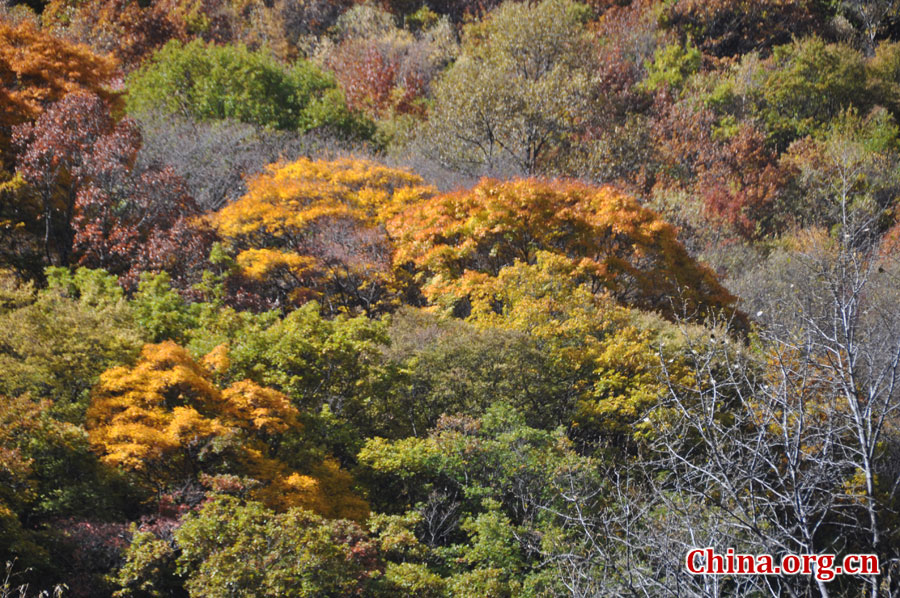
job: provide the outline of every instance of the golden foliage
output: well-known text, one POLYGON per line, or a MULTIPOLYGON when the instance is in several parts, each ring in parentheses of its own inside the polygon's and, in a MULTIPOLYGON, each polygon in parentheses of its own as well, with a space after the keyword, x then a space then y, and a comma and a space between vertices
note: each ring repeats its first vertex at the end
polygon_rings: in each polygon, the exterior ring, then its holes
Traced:
POLYGON ((436 190, 425 185, 420 177, 401 170, 391 169, 366 160, 343 159, 332 161, 314 161, 304 158, 292 163, 271 165, 266 172, 249 181, 247 194, 238 201, 226 206, 215 215, 214 223, 220 235, 236 243, 262 247, 277 239, 287 244, 297 243, 296 237, 301 237, 317 219, 346 217, 372 224, 382 221, 405 205, 433 195, 436 190))
POLYGON ((608 292, 622 303, 670 315, 683 311, 730 310, 735 300, 719 283, 711 269, 693 260, 678 240, 675 229, 654 212, 641 206, 636 200, 610 187, 594 187, 578 183, 527 179, 506 182, 484 179, 472 189, 438 196, 414 204, 388 222, 388 230, 396 244, 395 266, 410 262, 423 273, 425 295, 433 302, 451 307, 477 296, 479 288, 488 289, 490 280, 518 261, 534 265, 540 252, 550 252, 568 260, 570 273, 596 293, 608 292))
POLYGON ((214 375, 224 374, 230 366, 230 359, 228 355, 229 348, 227 343, 223 343, 213 348, 210 352, 201 359, 200 364, 214 375))
POLYGON ((301 159, 292 163, 271 165, 266 172, 250 180, 248 194, 213 215, 213 226, 236 255, 236 261, 246 279, 277 289, 279 301, 294 303, 306 298, 321 298, 324 306, 337 305, 339 310, 362 308, 367 310, 383 302, 390 279, 390 249, 381 224, 409 205, 432 196, 436 192, 416 175, 363 160, 316 161, 301 159))
MULTIPOLYGON (((366 516, 367 504, 352 493, 350 477, 328 460, 316 466, 312 476, 297 472, 279 459, 274 448, 282 436, 301 429, 298 411, 282 393, 244 379, 221 391, 210 379, 210 372, 193 360, 185 350, 173 342, 145 345, 136 366, 113 368, 104 373, 94 390, 87 420, 90 442, 105 463, 132 471, 160 488, 203 474, 241 474, 261 482, 254 496, 275 507, 302 506, 324 515, 339 517, 366 516)), ((227 361, 227 350, 218 348, 204 362, 213 364, 227 361)))

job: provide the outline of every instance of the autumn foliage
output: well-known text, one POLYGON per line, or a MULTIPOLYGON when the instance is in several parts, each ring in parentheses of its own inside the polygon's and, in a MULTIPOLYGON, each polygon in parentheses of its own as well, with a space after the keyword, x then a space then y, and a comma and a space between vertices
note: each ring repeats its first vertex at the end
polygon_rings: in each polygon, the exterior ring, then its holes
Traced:
POLYGON ((541 250, 562 255, 574 265, 573 274, 596 293, 608 292, 625 304, 673 315, 686 311, 730 310, 735 300, 717 281, 713 271, 691 259, 678 240, 675 229, 650 210, 642 207, 632 198, 609 187, 593 187, 582 184, 525 179, 505 183, 486 179, 470 190, 442 195, 414 205, 390 221, 387 227, 398 245, 394 260, 399 264, 410 262, 422 272, 423 292, 432 301, 459 308, 483 285, 517 262, 533 264, 541 250))
POLYGON ((302 506, 329 516, 357 518, 365 516, 366 504, 349 491, 350 477, 327 459, 314 468, 322 480, 294 470, 278 456, 279 440, 300 430, 299 414, 285 395, 249 381, 238 382, 222 390, 213 383, 211 372, 193 360, 185 350, 170 341, 162 344, 145 346, 136 366, 114 368, 104 373, 94 391, 87 417, 91 443, 104 463, 130 471, 162 491, 190 480, 198 481, 201 473, 213 476, 239 475, 253 480, 253 495, 276 507, 302 506))
POLYGON ((331 162, 302 159, 294 163, 271 166, 267 172, 250 181, 248 194, 213 215, 213 226, 235 254, 242 276, 260 285, 261 292, 279 305, 288 305, 304 299, 317 298, 331 311, 377 308, 379 303, 388 300, 391 269, 390 246, 381 223, 406 205, 432 195, 434 191, 416 175, 367 161, 346 159, 331 162))
POLYGON ((0 598, 43 596, 82 598, 487 598, 769 596, 880 598, 900 592, 900 0, 0 0, 0 598), (743 554, 874 554, 883 573, 821 580, 815 575, 707 577, 684 570, 685 546, 732 547, 743 554))
POLYGON ((40 30, 27 20, 15 25, 0 20, 0 149, 4 163, 9 159, 8 135, 11 127, 38 117, 47 106, 72 92, 87 92, 97 94, 111 101, 115 96, 108 88, 115 74, 116 64, 112 59, 96 55, 83 45, 72 44, 40 30))
POLYGON ((15 140, 21 149, 18 162, 19 173, 38 200, 37 221, 29 224, 41 235, 45 257, 52 263, 100 267, 123 278, 127 286, 134 287, 141 271, 159 269, 165 264, 184 274, 199 251, 205 259, 210 237, 201 226, 193 234, 195 242, 186 244, 178 255, 169 254, 175 236, 199 213, 182 180, 168 167, 153 165, 138 169, 135 162, 142 143, 138 125, 128 117, 116 123, 107 103, 95 95, 71 94, 50 107, 32 124, 23 124, 15 129, 15 140), (193 253, 184 250, 193 246, 193 253))
POLYGON ((807 0, 684 0, 664 7, 662 19, 666 26, 682 31, 702 41, 704 52, 717 57, 729 57, 749 52, 769 49, 772 45, 789 43, 794 36, 802 35, 813 30, 819 16, 814 2, 807 0))

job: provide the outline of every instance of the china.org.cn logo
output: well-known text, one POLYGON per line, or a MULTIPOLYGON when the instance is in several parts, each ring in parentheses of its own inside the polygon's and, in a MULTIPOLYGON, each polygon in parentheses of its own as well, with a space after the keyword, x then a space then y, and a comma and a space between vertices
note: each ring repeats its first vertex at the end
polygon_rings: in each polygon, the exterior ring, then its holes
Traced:
POLYGON ((831 581, 836 575, 879 575, 880 571, 878 556, 871 554, 849 554, 838 560, 835 554, 787 554, 779 558, 769 554, 746 554, 736 553, 732 547, 723 554, 717 554, 712 547, 691 549, 687 554, 685 565, 688 572, 697 575, 814 575, 817 580, 825 582, 831 581))

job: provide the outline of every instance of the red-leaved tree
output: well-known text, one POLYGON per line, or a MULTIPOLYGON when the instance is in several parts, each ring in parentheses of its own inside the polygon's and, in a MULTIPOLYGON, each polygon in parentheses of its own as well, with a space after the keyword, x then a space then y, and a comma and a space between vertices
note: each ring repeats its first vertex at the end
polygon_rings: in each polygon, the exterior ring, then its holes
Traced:
POLYGON ((201 231, 185 244, 185 228, 194 228, 190 221, 200 213, 183 182, 169 167, 154 165, 138 170, 135 165, 141 145, 140 129, 133 120, 126 118, 118 122, 111 116, 108 104, 93 94, 72 94, 54 104, 32 124, 22 125, 15 130, 15 139, 21 149, 17 169, 40 197, 43 210, 44 250, 48 263, 63 265, 80 265, 104 269, 121 277, 126 286, 133 286, 141 271, 173 267, 176 279, 193 268, 175 262, 199 263, 208 251, 212 236, 201 231), (180 239, 178 251, 174 251, 176 239, 180 239))

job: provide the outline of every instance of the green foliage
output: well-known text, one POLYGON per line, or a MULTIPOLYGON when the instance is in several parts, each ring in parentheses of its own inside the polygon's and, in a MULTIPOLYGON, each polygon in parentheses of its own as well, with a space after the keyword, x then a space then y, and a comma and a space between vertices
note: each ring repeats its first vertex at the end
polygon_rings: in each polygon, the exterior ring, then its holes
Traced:
POLYGON ((0 395, 15 396, 28 393, 37 398, 52 399, 56 404, 55 411, 79 422, 87 405, 88 391, 105 369, 132 360, 137 354, 144 339, 114 278, 100 271, 80 269, 73 274, 66 269, 52 268, 47 270, 48 288, 38 293, 34 302, 0 315, 0 395))
POLYGON ((297 456, 320 452, 333 453, 341 459, 350 459, 361 445, 364 435, 372 430, 386 428, 382 396, 396 374, 381 364, 380 353, 388 341, 386 321, 371 320, 364 317, 326 319, 316 302, 310 302, 283 317, 277 312, 258 314, 236 311, 230 308, 211 309, 205 304, 190 306, 203 313, 196 319, 196 328, 186 331, 190 339, 188 347, 199 356, 221 345, 224 350, 224 363, 216 377, 226 383, 248 379, 284 392, 302 412, 305 426, 303 445, 294 447, 297 456))
POLYGON ((59 539, 56 529, 35 529, 34 521, 59 521, 65 518, 84 517, 109 519, 133 513, 132 505, 141 500, 141 496, 131 490, 118 475, 101 467, 90 450, 86 435, 81 427, 54 419, 51 415, 49 402, 38 402, 25 396, 16 398, 0 397, 0 518, 0 557, 3 561, 18 559, 21 566, 38 568, 45 574, 60 576, 67 571, 53 561, 59 557, 55 540, 59 539))
POLYGON ((446 581, 423 564, 415 563, 388 563, 385 572, 385 580, 396 596, 404 596, 422 598, 443 598, 446 594, 446 581))
POLYGON ((885 41, 877 46, 874 56, 867 63, 869 77, 872 82, 872 86, 877 95, 877 101, 882 105, 890 109, 895 116, 900 112, 900 42, 889 42, 885 41))
POLYGON ((48 292, 55 292, 63 296, 70 297, 85 305, 97 308, 110 307, 119 304, 124 296, 123 292, 116 278, 99 269, 79 268, 73 272, 67 268, 57 267, 48 267, 45 271, 48 292))
POLYGON ((433 11, 424 3, 419 9, 405 17, 406 25, 413 31, 429 29, 437 24, 440 18, 438 14, 433 11))
POLYGON ((761 61, 755 53, 746 55, 733 77, 720 83, 712 98, 712 105, 722 106, 739 114, 748 100, 751 113, 763 123, 771 142, 782 151, 791 141, 820 130, 845 109, 852 106, 866 113, 872 105, 873 96, 870 92, 865 58, 860 52, 847 45, 836 43, 827 43, 819 37, 810 37, 774 48, 771 57, 761 61))
POLYGON ((157 274, 143 273, 136 293, 130 303, 134 314, 135 321, 146 332, 150 342, 160 342, 164 340, 180 341, 185 331, 196 324, 189 311, 188 303, 171 287, 171 278, 167 272, 157 274))
POLYGON ((900 131, 893 117, 885 109, 876 109, 863 118, 854 109, 849 109, 836 117, 827 128, 814 137, 805 138, 794 143, 781 159, 795 174, 798 190, 793 208, 799 220, 806 225, 830 228, 840 225, 835 233, 854 236, 864 228, 871 228, 873 233, 882 233, 892 222, 892 210, 900 194, 900 131))
POLYGON ((169 598, 185 594, 176 575, 176 553, 171 543, 159 538, 149 531, 135 531, 130 544, 125 553, 125 563, 112 578, 112 582, 119 588, 114 594, 115 598, 169 598))
POLYGON ((494 501, 487 501, 486 505, 487 511, 465 519, 461 525, 461 529, 470 535, 470 543, 466 550, 464 558, 467 563, 481 568, 502 571, 504 578, 515 577, 521 570, 524 564, 524 560, 521 547, 516 538, 516 528, 507 515, 498 510, 499 505, 494 501))
POLYGON ((426 437, 404 439, 392 442, 382 438, 368 439, 358 458, 378 479, 379 489, 390 502, 384 506, 392 510, 412 507, 428 499, 429 493, 435 492, 464 501, 465 511, 473 513, 482 511, 484 499, 492 499, 502 505, 514 522, 519 523, 534 514, 527 510, 549 491, 554 470, 575 455, 561 431, 551 432, 527 426, 522 415, 507 405, 498 403, 489 408, 482 418, 476 419, 462 415, 444 416, 426 437))
POLYGON ((387 341, 384 322, 370 320, 364 317, 326 319, 321 315, 318 303, 310 302, 252 336, 234 339, 229 352, 230 366, 227 376, 236 380, 248 378, 278 389, 287 394, 299 405, 315 413, 325 404, 340 408, 339 400, 352 400, 357 394, 357 388, 364 383, 380 349, 387 341))
POLYGON ((173 536, 180 551, 177 561, 179 575, 185 579, 184 586, 192 598, 226 598, 236 595, 251 597, 287 595, 303 598, 338 598, 355 595, 375 596, 382 570, 375 547, 360 527, 348 521, 325 520, 307 511, 295 508, 278 515, 253 502, 242 504, 232 498, 220 498, 205 505, 195 514, 188 515, 173 536))
POLYGON ((127 110, 131 113, 159 111, 191 117, 202 120, 233 119, 269 128, 302 131, 326 126, 346 135, 363 136, 370 134, 370 125, 349 111, 333 80, 309 62, 299 61, 290 69, 281 66, 264 51, 250 51, 244 45, 218 46, 196 40, 185 45, 173 40, 158 51, 144 67, 130 76, 128 82, 127 110))
POLYGON ((690 75, 699 71, 701 64, 702 56, 700 51, 690 43, 686 45, 672 44, 657 49, 652 62, 648 62, 646 66, 648 73, 646 78, 641 84, 643 88, 649 91, 655 91, 665 85, 676 89, 681 87, 684 82, 690 75))
POLYGON ((420 435, 433 426, 443 413, 464 413, 475 416, 482 414, 492 404, 499 401, 511 404, 523 412, 532 425, 550 428, 570 422, 575 398, 578 394, 579 374, 577 366, 559 361, 546 345, 525 331, 499 326, 479 326, 411 309, 394 315, 390 329, 391 345, 385 354, 389 364, 394 364, 399 373, 388 392, 379 397, 380 418, 389 424, 380 431, 396 436, 420 435))
POLYGON ((82 427, 54 419, 49 411, 45 410, 37 415, 33 428, 26 438, 20 439, 19 448, 30 460, 35 486, 34 500, 28 509, 31 517, 48 518, 58 517, 115 518, 134 511, 133 501, 141 499, 141 494, 130 487, 125 479, 116 472, 101 466, 91 450, 87 434, 82 427))
POLYGON ((433 105, 428 126, 422 135, 429 140, 430 148, 441 160, 458 168, 471 171, 494 170, 508 164, 517 172, 531 174, 541 169, 547 155, 557 149, 582 126, 590 111, 593 86, 590 58, 592 52, 583 22, 582 6, 571 0, 544 0, 535 4, 506 2, 492 12, 484 22, 471 24, 466 29, 460 57, 435 86, 433 105))
POLYGON ((0 315, 19 308, 26 306, 34 301, 35 289, 33 283, 23 283, 10 273, 6 272, 0 272, 0 315))
POLYGON ((561 430, 554 432, 528 427, 521 415, 507 405, 495 404, 479 419, 459 415, 443 417, 426 437, 389 441, 379 438, 370 439, 359 455, 360 462, 371 471, 374 501, 376 487, 384 509, 411 509, 421 543, 432 547, 432 559, 445 574, 448 596, 528 596, 524 589, 536 572, 529 551, 536 547, 529 542, 543 536, 552 537, 557 522, 554 514, 567 509, 559 489, 591 488, 601 493, 604 484, 599 461, 577 455, 561 430))
POLYGON ((145 336, 154 343, 169 340, 184 344, 197 359, 207 354, 217 347, 240 337, 251 337, 280 318, 281 313, 277 311, 257 313, 236 310, 222 304, 221 296, 223 292, 221 282, 210 272, 204 273, 204 281, 195 288, 209 299, 205 301, 189 302, 171 287, 171 277, 165 271, 157 274, 143 274, 137 291, 129 301, 136 324, 143 330, 145 336))

